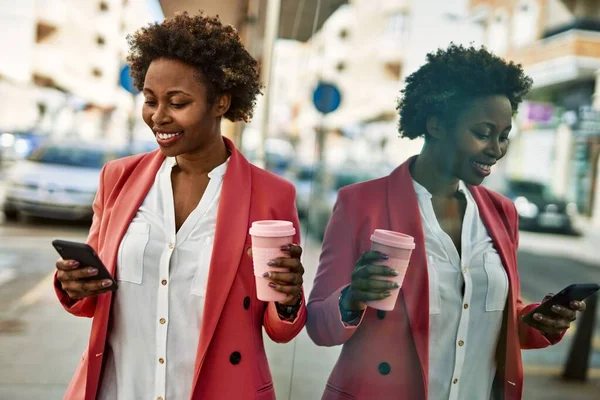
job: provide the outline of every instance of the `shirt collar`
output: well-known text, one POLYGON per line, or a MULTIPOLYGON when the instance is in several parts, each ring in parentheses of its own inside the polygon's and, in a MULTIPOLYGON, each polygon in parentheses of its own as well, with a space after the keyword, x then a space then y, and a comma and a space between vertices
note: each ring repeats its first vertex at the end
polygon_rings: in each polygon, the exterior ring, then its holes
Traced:
MULTIPOLYGON (((430 192, 423 186, 413 179, 413 183, 416 194, 420 197, 432 198, 432 196, 430 192)), ((469 193, 470 193, 465 183, 461 180, 459 180, 458 191, 462 193, 468 198, 469 198, 469 193)))
MULTIPOLYGON (((209 179, 211 179, 215 177, 219 177, 220 178, 224 176, 228 165, 230 160, 229 156, 226 161, 222 164, 216 167, 211 171, 208 174, 209 179)), ((166 157, 166 164, 169 169, 171 169, 177 165, 177 162, 175 157, 166 157)))

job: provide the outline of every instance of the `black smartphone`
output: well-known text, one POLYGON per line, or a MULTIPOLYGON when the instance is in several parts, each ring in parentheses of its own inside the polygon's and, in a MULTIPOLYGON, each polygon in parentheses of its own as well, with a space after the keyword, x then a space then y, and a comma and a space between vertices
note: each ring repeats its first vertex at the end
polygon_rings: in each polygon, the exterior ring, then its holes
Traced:
POLYGON ((569 307, 570 301, 582 301, 597 292, 600 288, 600 286, 596 284, 574 284, 565 288, 548 300, 527 314, 522 319, 522 321, 531 326, 536 328, 541 326, 538 322, 534 320, 533 315, 538 312, 545 315, 552 315, 552 306, 557 305, 565 307, 569 307))
POLYGON ((82 280, 87 280, 110 279, 113 283, 108 289, 115 291, 118 287, 117 283, 111 275, 92 247, 84 243, 61 240, 55 240, 51 243, 62 258, 68 260, 74 260, 79 262, 81 266, 97 268, 98 272, 97 275, 86 278, 82 278, 82 280))

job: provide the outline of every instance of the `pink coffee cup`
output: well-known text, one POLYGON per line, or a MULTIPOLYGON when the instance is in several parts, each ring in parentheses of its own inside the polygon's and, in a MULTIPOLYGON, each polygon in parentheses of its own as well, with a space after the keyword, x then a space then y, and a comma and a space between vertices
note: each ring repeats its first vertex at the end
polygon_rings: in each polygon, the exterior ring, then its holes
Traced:
POLYGON ((292 222, 277 220, 254 221, 249 232, 252 237, 252 247, 254 272, 258 299, 265 302, 286 300, 286 294, 278 292, 269 286, 270 280, 262 276, 266 272, 287 272, 286 268, 271 267, 267 263, 271 260, 278 258, 290 258, 289 254, 285 253, 281 250, 281 246, 292 244, 296 231, 292 222))
MULTIPOLYGON (((371 250, 380 252, 390 257, 386 260, 377 261, 377 265, 384 265, 399 272, 398 276, 389 277, 379 276, 373 278, 377 279, 394 282, 398 283, 401 287, 407 270, 412 252, 415 247, 414 238, 408 235, 392 231, 386 230, 376 229, 371 237, 371 250)), ((391 296, 382 300, 372 301, 365 303, 370 307, 380 310, 390 311, 393 310, 399 293, 399 289, 390 290, 391 296)))

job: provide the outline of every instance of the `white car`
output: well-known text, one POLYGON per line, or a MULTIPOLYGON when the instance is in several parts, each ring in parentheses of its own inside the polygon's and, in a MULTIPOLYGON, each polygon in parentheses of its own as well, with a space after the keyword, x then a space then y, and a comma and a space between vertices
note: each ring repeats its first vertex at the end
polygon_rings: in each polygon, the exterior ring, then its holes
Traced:
POLYGON ((98 187, 99 175, 102 167, 106 162, 128 154, 122 150, 110 149, 104 145, 86 144, 49 144, 41 147, 24 160, 16 162, 6 175, 5 194, 3 209, 6 219, 15 220, 22 214, 52 218, 74 220, 90 220, 93 214, 92 205, 98 187))

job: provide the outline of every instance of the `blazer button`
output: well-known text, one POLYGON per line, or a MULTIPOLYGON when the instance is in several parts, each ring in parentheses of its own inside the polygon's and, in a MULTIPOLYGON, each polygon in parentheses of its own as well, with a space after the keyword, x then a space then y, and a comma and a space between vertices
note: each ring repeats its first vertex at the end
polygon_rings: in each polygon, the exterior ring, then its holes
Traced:
POLYGON ((239 352, 235 351, 230 356, 230 363, 234 365, 236 365, 240 363, 241 359, 241 355, 239 352))
POLYGON ((382 320, 385 319, 386 316, 386 312, 382 310, 377 310, 377 315, 378 319, 382 320))
POLYGON ((383 362, 379 364, 378 369, 381 375, 385 375, 384 376, 389 374, 391 370, 389 363, 385 362, 383 362))
POLYGON ((250 299, 249 297, 245 297, 243 303, 244 309, 248 310, 250 306, 250 299))

